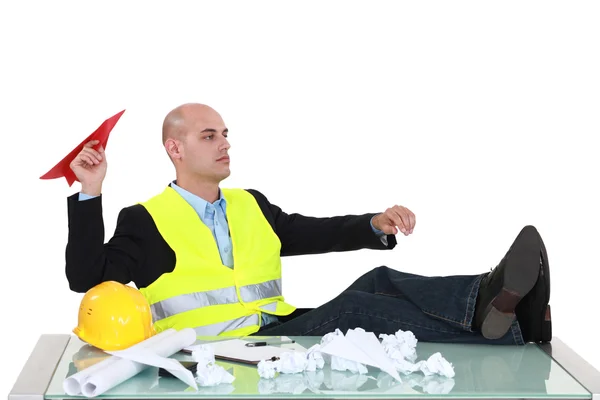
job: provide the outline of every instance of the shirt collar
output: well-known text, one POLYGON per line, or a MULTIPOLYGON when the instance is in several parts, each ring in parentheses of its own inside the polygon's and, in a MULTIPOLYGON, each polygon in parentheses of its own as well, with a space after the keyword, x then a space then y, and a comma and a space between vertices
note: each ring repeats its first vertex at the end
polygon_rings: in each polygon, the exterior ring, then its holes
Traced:
MULTIPOLYGON (((195 210, 198 214, 204 216, 206 211, 207 204, 210 204, 206 200, 180 187, 176 183, 176 181, 172 181, 170 185, 173 189, 179 193, 195 210)), ((212 204, 216 207, 220 206, 224 212, 226 203, 221 190, 219 188, 219 198, 212 204)))

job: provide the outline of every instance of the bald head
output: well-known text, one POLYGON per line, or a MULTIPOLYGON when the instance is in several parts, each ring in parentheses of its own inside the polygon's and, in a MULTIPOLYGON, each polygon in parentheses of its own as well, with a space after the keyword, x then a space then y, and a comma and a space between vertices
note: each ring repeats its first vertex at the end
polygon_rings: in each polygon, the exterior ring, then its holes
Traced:
POLYGON ((163 144, 170 138, 181 140, 198 122, 216 120, 214 118, 221 119, 220 115, 213 109, 207 105, 196 103, 186 103, 175 108, 168 113, 163 121, 162 136, 163 144))
POLYGON ((210 107, 202 104, 194 103, 188 103, 179 106, 169 112, 164 119, 162 133, 164 147, 170 159, 175 166, 178 184, 182 183, 184 188, 204 183, 212 185, 216 184, 230 175, 228 151, 231 147, 227 139, 229 131, 219 113, 210 107))

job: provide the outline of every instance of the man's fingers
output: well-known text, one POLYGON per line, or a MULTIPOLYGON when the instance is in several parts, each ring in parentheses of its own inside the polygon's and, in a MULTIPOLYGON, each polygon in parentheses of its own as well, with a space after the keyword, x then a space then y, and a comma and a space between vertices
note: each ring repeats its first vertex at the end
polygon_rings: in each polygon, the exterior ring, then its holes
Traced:
POLYGON ((408 234, 409 233, 410 233, 414 226, 413 226, 410 215, 411 213, 407 208, 403 207, 399 207, 399 211, 398 211, 401 216, 408 234))
POLYGON ((99 143, 99 140, 92 140, 88 142, 84 145, 84 148, 90 148, 99 143))
POLYGON ((79 154, 75 160, 74 161, 74 165, 83 165, 85 166, 90 164, 91 162, 93 166, 93 162, 92 161, 87 155, 83 154, 79 154))
POLYGON ((408 210, 407 210, 409 214, 410 224, 410 233, 412 233, 416 224, 416 217, 414 213, 412 211, 408 210))
POLYGON ((399 208, 394 210, 401 220, 402 224, 401 232, 402 231, 405 235, 408 235, 410 231, 410 222, 407 215, 403 209, 404 208, 398 207, 399 208))
POLYGON ((413 233, 414 228, 416 223, 416 219, 414 213, 404 206, 403 209, 407 223, 407 229, 409 234, 413 233))
POLYGON ((91 148, 84 148, 81 153, 81 154, 85 154, 89 156, 98 161, 98 163, 102 161, 103 156, 97 151, 91 148))
POLYGON ((388 216, 393 224, 393 225, 398 227, 402 233, 406 233, 407 231, 404 223, 401 216, 395 208, 390 208, 392 209, 388 209, 388 216))
MULTIPOLYGON (((387 228, 389 223, 393 226, 388 230, 391 230, 393 234, 397 234, 397 230, 396 227, 398 227, 400 231, 406 235, 412 234, 416 223, 416 218, 414 214, 408 208, 401 206, 396 205, 390 208, 389 208, 383 213, 383 217, 385 217, 385 223, 380 224, 383 225, 387 228)), ((382 228, 382 232, 387 230, 382 228)))
POLYGON ((99 163, 99 162, 90 156, 86 154, 82 154, 81 157, 80 157, 83 162, 84 163, 91 166, 96 165, 99 163))
POLYGON ((97 158, 101 160, 102 158, 102 156, 99 151, 96 150, 92 148, 84 148, 82 151, 82 152, 90 154, 97 158))
POLYGON ((85 153, 83 153, 80 155, 80 159, 85 163, 91 165, 95 165, 99 163, 100 162, 90 155, 85 153))
POLYGON ((400 228, 400 229, 405 235, 412 234, 416 221, 414 214, 410 210, 405 207, 399 206, 394 206, 391 210, 396 217, 396 222, 400 228))

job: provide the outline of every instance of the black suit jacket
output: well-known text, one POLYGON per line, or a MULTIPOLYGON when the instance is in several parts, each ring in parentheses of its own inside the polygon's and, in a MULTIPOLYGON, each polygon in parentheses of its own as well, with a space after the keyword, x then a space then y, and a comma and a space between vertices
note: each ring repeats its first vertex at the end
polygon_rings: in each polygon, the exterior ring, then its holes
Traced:
MULTIPOLYGON (((83 201, 78 201, 79 193, 67 197, 69 230, 66 251, 66 274, 71 291, 83 293, 102 282, 112 280, 124 283, 134 282, 138 288, 147 287, 164 273, 172 272, 175 266, 175 253, 161 236, 151 216, 143 206, 138 204, 124 208, 120 211, 114 235, 108 242, 104 243, 105 234, 102 211, 102 196, 83 201)), ((393 249, 397 243, 394 235, 388 235, 386 247, 371 228, 370 221, 375 214, 349 215, 324 218, 309 217, 298 214, 286 214, 278 206, 271 204, 263 194, 253 189, 246 189, 255 197, 262 212, 281 241, 281 256, 327 253, 363 249, 393 249)))

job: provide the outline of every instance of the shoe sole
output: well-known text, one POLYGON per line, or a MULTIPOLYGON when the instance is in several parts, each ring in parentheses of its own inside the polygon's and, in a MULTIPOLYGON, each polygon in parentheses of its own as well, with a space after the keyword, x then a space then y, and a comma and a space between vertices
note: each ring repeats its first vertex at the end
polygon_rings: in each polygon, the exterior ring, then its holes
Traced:
POLYGON ((539 235, 540 247, 540 275, 532 290, 519 304, 516 309, 516 315, 520 313, 523 317, 519 318, 519 322, 523 336, 526 342, 541 343, 550 342, 552 338, 552 331, 551 312, 549 303, 550 295, 550 273, 548 256, 543 239, 539 235))
POLYGON ((551 312, 549 303, 550 295, 550 276, 548 255, 543 241, 540 236, 542 266, 544 283, 546 291, 544 300, 541 307, 537 307, 540 313, 539 317, 542 322, 533 329, 535 336, 537 342, 550 342, 552 338, 551 312))
POLYGON ((519 234, 515 240, 510 253, 507 258, 504 273, 503 287, 486 308, 484 320, 481 327, 481 334, 488 339, 498 339, 504 336, 516 318, 515 309, 517 305, 521 300, 534 286, 539 275, 540 245, 537 232, 534 227, 526 226, 519 234))

